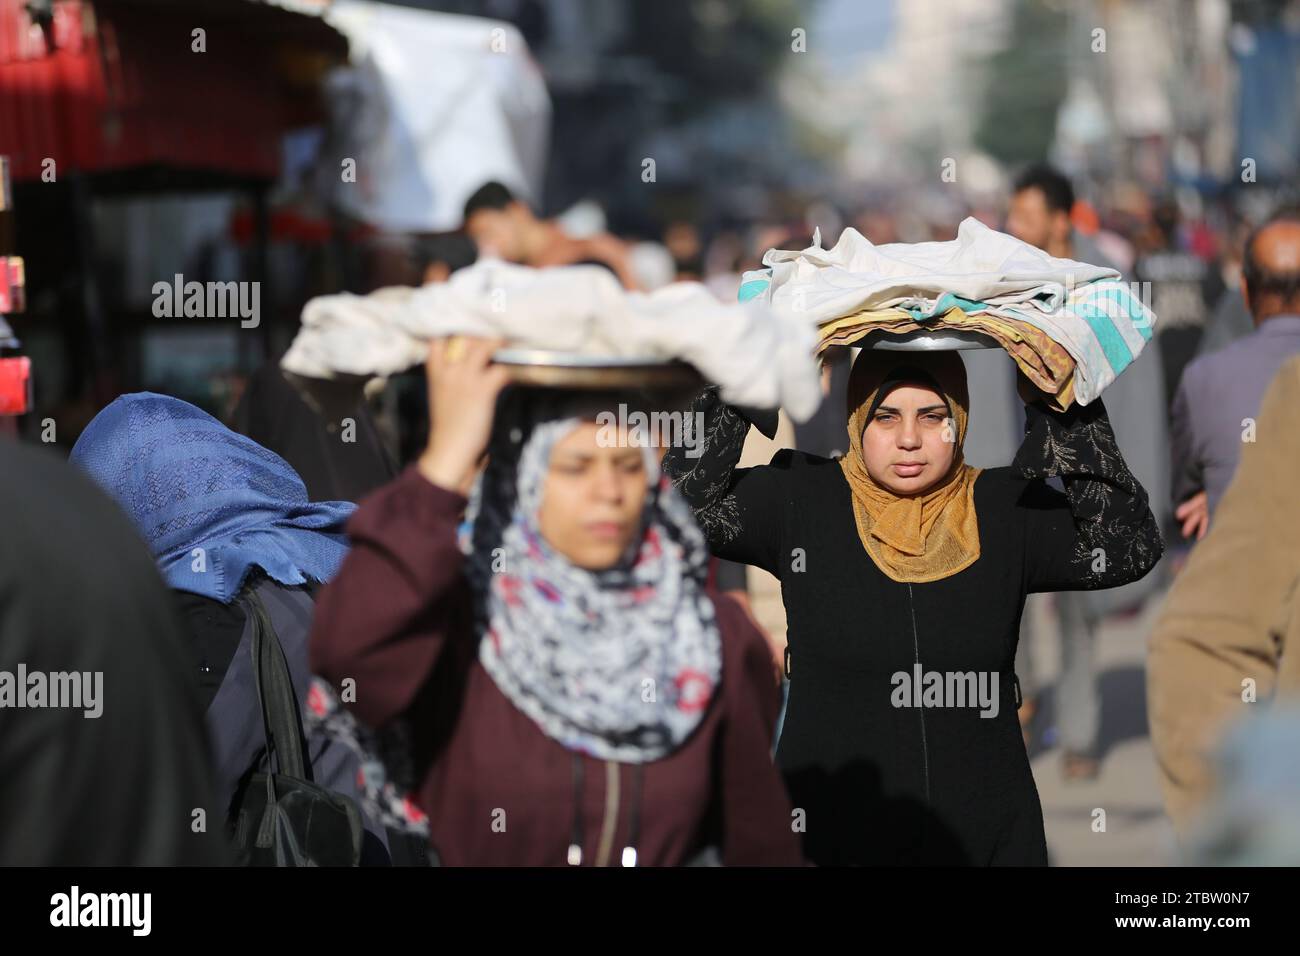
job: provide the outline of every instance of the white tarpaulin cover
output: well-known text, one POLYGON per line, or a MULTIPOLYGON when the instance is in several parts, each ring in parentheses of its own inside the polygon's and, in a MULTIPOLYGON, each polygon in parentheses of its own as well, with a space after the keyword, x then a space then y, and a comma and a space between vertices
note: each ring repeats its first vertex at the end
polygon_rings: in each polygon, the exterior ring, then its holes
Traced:
POLYGON ((460 227, 464 201, 487 180, 499 180, 525 199, 536 201, 540 195, 549 136, 550 102, 541 74, 519 32, 509 24, 482 18, 436 13, 361 0, 335 0, 323 18, 350 40, 352 66, 335 74, 329 82, 337 136, 330 158, 336 201, 348 213, 387 231, 442 231, 460 227), (355 159, 356 182, 342 181, 343 159, 355 159))

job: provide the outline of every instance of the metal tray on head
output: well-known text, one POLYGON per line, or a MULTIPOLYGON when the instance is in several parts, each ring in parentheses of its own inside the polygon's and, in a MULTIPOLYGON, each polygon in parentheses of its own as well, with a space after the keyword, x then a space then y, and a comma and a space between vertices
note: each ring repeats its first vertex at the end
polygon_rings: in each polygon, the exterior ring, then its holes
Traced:
POLYGON ((819 351, 830 349, 877 349, 885 351, 916 352, 941 352, 968 349, 1002 349, 997 339, 980 332, 958 332, 952 329, 919 329, 906 333, 887 332, 883 329, 872 329, 844 345, 824 346, 819 351))
POLYGON ((900 334, 877 329, 869 331, 860 338, 848 344, 852 347, 877 350, 910 351, 940 351, 1002 348, 997 340, 987 334, 976 331, 962 331, 947 329, 921 330, 900 334))
POLYGON ((498 349, 493 355, 493 362, 506 367, 514 384, 545 387, 583 389, 650 388, 696 388, 704 382, 692 365, 674 360, 667 361, 650 357, 593 356, 583 354, 519 348, 498 349))

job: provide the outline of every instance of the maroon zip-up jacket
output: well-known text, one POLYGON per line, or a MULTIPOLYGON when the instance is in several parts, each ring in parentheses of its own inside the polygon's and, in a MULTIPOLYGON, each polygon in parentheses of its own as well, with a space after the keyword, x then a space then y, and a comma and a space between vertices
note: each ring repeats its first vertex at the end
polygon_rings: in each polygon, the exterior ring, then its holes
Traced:
POLYGON ((311 667, 336 685, 355 679, 355 714, 374 728, 406 716, 413 739, 419 803, 431 820, 431 845, 444 865, 565 865, 579 846, 582 865, 618 865, 634 857, 637 865, 676 865, 692 861, 706 848, 716 848, 726 865, 802 865, 802 852, 788 796, 769 755, 779 700, 766 643, 732 600, 715 598, 723 649, 722 679, 705 716, 690 738, 669 756, 639 767, 575 754, 548 737, 501 693, 479 662, 471 622, 469 589, 455 533, 466 502, 464 497, 430 483, 413 467, 365 500, 347 525, 353 548, 335 578, 318 597, 311 639, 311 667))

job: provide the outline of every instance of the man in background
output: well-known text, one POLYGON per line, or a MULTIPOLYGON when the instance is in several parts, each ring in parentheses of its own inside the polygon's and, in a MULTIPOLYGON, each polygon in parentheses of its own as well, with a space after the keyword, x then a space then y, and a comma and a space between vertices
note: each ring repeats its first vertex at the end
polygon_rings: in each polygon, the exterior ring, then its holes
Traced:
MULTIPOLYGON (((1067 780, 1093 780, 1100 771, 1101 700, 1095 663, 1096 637, 1102 619, 1109 613, 1137 609, 1162 583, 1162 574, 1154 573, 1121 588, 1095 592, 1062 592, 1052 595, 1061 641, 1061 670, 1056 701, 1058 727, 1063 754, 1062 772, 1067 780)), ((1168 512, 1163 493, 1167 486, 1167 416, 1161 355, 1157 337, 1153 337, 1135 360, 1105 391, 1104 402, 1122 454, 1150 495, 1152 510, 1163 524, 1168 512)), ((1056 257, 1115 268, 1092 242, 1074 228, 1071 216, 1075 201, 1074 187, 1066 177, 1047 165, 1028 168, 1015 182, 1007 222, 1008 232, 1056 257)), ((1032 636, 1023 624, 1016 664, 1024 698, 1021 717, 1026 727, 1039 705, 1033 679, 1032 636)), ((1027 608, 1023 621, 1030 622, 1034 616, 1027 608)), ((1045 597, 1031 596, 1030 601, 1042 601, 1045 597)))
POLYGON ((557 222, 538 218, 530 207, 499 182, 489 182, 478 189, 466 202, 464 209, 464 229, 477 246, 480 257, 497 257, 507 261, 535 267, 596 263, 607 266, 628 290, 640 289, 633 269, 629 246, 606 232, 582 239, 569 236, 557 222))
POLYGON ((1286 360, 1300 351, 1300 207, 1276 212, 1246 239, 1243 264, 1243 289, 1256 329, 1217 352, 1198 358, 1188 365, 1177 390, 1172 412, 1173 493, 1184 537, 1203 538, 1213 513, 1238 467, 1243 443, 1255 440, 1254 420, 1266 389, 1286 360))

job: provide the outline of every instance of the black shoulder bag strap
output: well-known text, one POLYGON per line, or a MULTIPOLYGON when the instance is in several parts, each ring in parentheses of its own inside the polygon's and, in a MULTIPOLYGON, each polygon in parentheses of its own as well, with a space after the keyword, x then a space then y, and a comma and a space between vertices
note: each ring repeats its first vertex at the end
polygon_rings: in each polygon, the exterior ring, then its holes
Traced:
POLYGON ((254 677, 266 736, 267 770, 266 775, 267 801, 255 844, 264 848, 272 846, 274 833, 276 804, 275 781, 276 774, 301 780, 311 779, 303 757, 303 730, 286 658, 266 609, 255 589, 250 588, 243 597, 251 613, 254 677), (273 755, 277 770, 272 773, 271 762, 273 755))

